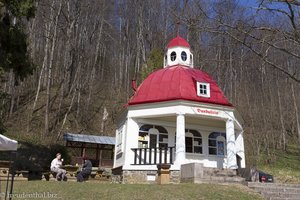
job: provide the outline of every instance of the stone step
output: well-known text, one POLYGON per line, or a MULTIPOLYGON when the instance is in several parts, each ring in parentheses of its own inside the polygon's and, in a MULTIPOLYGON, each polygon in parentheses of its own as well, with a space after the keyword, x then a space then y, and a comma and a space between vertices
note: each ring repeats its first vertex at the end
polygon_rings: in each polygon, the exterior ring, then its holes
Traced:
POLYGON ((202 178, 196 178, 194 179, 194 183, 244 183, 245 181, 245 179, 238 176, 232 177, 215 176, 205 176, 202 178))
POLYGON ((300 200, 300 185, 298 184, 294 184, 274 183, 266 183, 252 182, 248 182, 247 184, 249 188, 253 189, 263 195, 265 199, 274 200, 285 200, 283 199, 290 200, 300 200))
POLYGON ((227 176, 224 177, 220 176, 210 176, 210 178, 209 176, 210 180, 218 181, 231 182, 241 182, 245 181, 245 179, 238 176, 229 177, 227 176))
POLYGON ((262 187, 258 186, 260 187, 254 187, 253 189, 257 190, 255 191, 264 192, 275 192, 290 193, 299 193, 300 195, 300 188, 284 187, 262 187))
POLYGON ((279 198, 294 198, 292 199, 298 198, 298 200, 300 199, 300 193, 289 193, 273 192, 262 192, 264 193, 260 193, 267 199, 270 199, 274 197, 279 198))
POLYGON ((288 188, 286 187, 291 188, 300 188, 300 184, 293 184, 277 183, 268 183, 252 182, 248 182, 248 187, 252 187, 250 188, 255 187, 284 187, 288 188))
POLYGON ((203 171, 204 176, 236 176, 237 174, 235 170, 224 169, 208 168, 204 168, 203 171))
POLYGON ((276 197, 272 197, 268 199, 271 200, 299 200, 299 196, 298 198, 288 198, 276 197))

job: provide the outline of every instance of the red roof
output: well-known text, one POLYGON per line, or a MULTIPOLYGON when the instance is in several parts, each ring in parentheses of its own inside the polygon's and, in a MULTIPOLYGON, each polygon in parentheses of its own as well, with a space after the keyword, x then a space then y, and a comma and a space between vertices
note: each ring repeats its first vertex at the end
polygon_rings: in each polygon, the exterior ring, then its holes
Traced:
POLYGON ((218 86, 215 80, 206 73, 200 70, 181 65, 175 65, 158 70, 150 74, 142 83, 137 89, 135 93, 131 98, 128 103, 128 105, 142 104, 147 103, 161 102, 175 100, 185 100, 205 103, 222 105, 227 106, 233 106, 226 98, 218 86), (202 82, 210 84, 210 98, 202 97, 198 97, 196 87, 196 82, 202 82))
POLYGON ((190 48, 190 46, 185 39, 179 36, 176 37, 170 41, 168 45, 167 44, 167 48, 177 47, 178 46, 190 48))

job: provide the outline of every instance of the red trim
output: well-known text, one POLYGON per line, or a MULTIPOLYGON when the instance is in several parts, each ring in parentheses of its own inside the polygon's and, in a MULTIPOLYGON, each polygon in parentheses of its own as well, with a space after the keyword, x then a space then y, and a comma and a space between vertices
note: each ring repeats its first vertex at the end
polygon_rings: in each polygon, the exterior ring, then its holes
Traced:
MULTIPOLYGON (((132 103, 128 104, 130 103, 124 105, 124 107, 132 106, 133 105, 146 104, 157 103, 162 102, 173 101, 180 100, 191 101, 196 102, 192 99, 183 99, 179 98, 177 99, 173 98, 175 99, 162 100, 158 101, 153 101, 155 100, 152 101, 148 100, 150 101, 146 101, 142 103, 132 103)), ((211 104, 225 106, 230 107, 234 107, 231 103, 230 105, 217 103, 205 102, 204 101, 200 103, 202 103, 211 104)))

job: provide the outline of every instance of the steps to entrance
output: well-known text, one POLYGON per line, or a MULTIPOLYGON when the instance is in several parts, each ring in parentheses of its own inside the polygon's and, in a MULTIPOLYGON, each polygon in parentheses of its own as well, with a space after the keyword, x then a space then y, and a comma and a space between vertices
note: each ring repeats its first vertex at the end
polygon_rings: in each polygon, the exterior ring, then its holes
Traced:
POLYGON ((248 187, 254 190, 262 195, 265 199, 270 200, 300 200, 300 184, 292 184, 272 183, 264 183, 252 182, 248 182, 248 187))
POLYGON ((237 176, 235 177, 225 177, 209 176, 205 176, 201 178, 195 178, 193 179, 193 183, 241 183, 241 184, 245 182, 245 179, 237 176))
POLYGON ((197 163, 190 163, 181 166, 181 182, 203 183, 244 183, 245 179, 237 175, 236 170, 226 169, 222 169, 203 167, 203 164, 197 163))

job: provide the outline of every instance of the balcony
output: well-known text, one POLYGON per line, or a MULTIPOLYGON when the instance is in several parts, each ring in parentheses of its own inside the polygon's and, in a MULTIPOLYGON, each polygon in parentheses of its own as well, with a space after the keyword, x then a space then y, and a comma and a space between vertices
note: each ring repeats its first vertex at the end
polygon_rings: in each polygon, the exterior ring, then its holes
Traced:
POLYGON ((160 147, 156 148, 134 148, 132 149, 134 153, 134 161, 133 165, 148 165, 167 164, 173 164, 174 160, 174 148, 176 147, 160 147))

